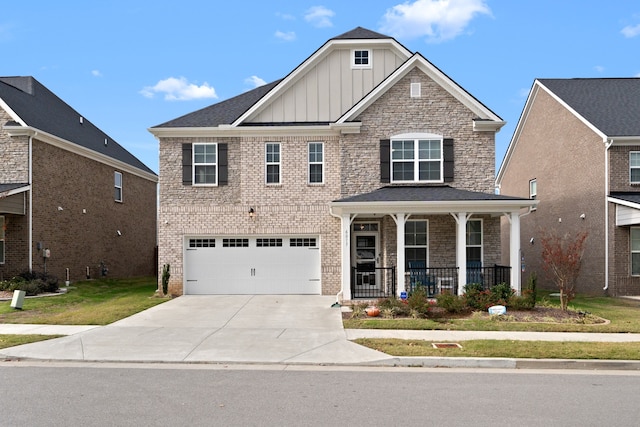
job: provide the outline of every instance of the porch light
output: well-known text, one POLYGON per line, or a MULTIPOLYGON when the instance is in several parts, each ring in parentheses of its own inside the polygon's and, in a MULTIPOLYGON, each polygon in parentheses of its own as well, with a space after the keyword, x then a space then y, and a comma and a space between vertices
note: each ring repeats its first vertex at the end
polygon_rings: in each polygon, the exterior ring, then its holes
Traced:
POLYGON ((253 208, 252 207, 250 208, 248 213, 250 218, 253 219, 255 215, 255 212, 253 208))

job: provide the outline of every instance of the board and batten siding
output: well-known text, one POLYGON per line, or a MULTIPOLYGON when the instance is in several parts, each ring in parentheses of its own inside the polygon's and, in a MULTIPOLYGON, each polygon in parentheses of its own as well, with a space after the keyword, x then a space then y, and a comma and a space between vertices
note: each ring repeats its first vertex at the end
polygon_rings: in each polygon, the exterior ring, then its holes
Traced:
POLYGON ((335 121, 392 73, 403 63, 404 59, 397 55, 391 49, 372 49, 372 68, 352 68, 351 63, 352 48, 333 50, 316 65, 299 77, 292 87, 283 93, 247 120, 248 123, 325 122, 335 121))

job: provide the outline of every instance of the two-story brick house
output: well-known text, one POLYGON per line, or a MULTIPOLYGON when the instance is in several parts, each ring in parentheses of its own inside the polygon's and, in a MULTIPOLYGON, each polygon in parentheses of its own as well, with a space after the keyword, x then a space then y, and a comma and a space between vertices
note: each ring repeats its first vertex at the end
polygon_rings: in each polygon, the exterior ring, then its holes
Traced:
POLYGON ((581 272, 578 282, 578 291, 593 294, 640 295, 640 78, 581 78, 575 79, 539 79, 534 82, 497 177, 499 188, 506 193, 539 199, 539 206, 521 221, 522 252, 526 263, 525 276, 533 271, 537 272, 542 286, 553 287, 549 279, 542 273, 540 237, 545 232, 563 236, 574 236, 583 231, 588 233, 581 272))
POLYGON ((469 278, 467 268, 470 264, 489 286, 498 272, 518 290, 520 285, 515 269, 494 267, 500 262, 500 216, 509 216, 515 236, 511 265, 518 266, 519 215, 537 202, 494 193, 495 134, 505 122, 422 56, 409 51, 392 38, 359 27, 328 41, 283 79, 151 128, 160 143, 159 261, 172 266, 171 293, 202 294, 336 294, 343 300, 400 294, 415 284, 415 277, 434 282, 434 291, 449 289, 460 292, 469 278))
POLYGON ((70 281, 103 276, 103 266, 111 277, 155 275, 157 175, 115 141, 32 77, 0 77, 0 201, 0 279, 6 279, 27 270, 45 272, 70 281))

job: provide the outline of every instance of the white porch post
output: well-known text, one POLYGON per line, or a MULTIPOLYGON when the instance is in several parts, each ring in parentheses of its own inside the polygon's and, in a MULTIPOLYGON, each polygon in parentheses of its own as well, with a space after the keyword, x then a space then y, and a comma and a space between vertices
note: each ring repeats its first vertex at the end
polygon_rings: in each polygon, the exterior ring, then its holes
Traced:
POLYGON ((456 214, 451 212, 451 214, 457 222, 456 245, 456 259, 458 270, 458 295, 462 295, 464 292, 464 287, 466 284, 466 274, 467 276, 466 267, 466 226, 468 217, 466 212, 460 212, 456 214))
POLYGON ((347 301, 351 300, 351 259, 350 240, 351 216, 348 214, 341 214, 341 282, 343 297, 343 299, 347 301))
POLYGON ((520 244, 521 241, 520 236, 520 216, 518 212, 514 212, 509 215, 510 223, 510 254, 509 258, 511 269, 511 286, 519 296, 521 294, 521 287, 520 256, 521 249, 520 244))
POLYGON ((399 213, 391 216, 396 221, 397 231, 396 233, 397 237, 397 263, 396 267, 397 277, 397 283, 396 296, 400 296, 401 292, 405 292, 405 224, 408 216, 403 213, 399 213))

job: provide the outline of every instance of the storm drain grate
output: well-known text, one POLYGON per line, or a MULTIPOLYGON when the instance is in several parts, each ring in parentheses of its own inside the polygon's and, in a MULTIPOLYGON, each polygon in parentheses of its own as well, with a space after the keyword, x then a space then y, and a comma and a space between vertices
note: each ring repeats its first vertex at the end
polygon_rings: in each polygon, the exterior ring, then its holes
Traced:
POLYGON ((448 348, 462 348, 462 346, 460 344, 456 343, 432 343, 433 348, 443 349, 448 348))

